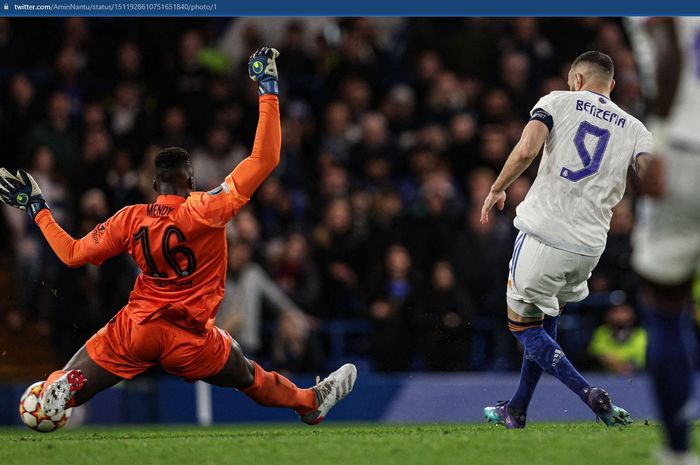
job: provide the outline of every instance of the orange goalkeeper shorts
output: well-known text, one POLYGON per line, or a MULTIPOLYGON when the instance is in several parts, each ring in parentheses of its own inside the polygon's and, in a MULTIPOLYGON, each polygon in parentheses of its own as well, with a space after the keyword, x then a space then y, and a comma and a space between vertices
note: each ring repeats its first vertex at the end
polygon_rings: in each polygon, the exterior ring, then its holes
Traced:
POLYGON ((154 319, 137 324, 129 320, 126 307, 120 311, 86 343, 86 349, 91 359, 98 365, 114 375, 130 380, 158 363, 168 373, 184 378, 186 381, 193 382, 218 374, 223 368, 230 354, 232 339, 229 333, 215 326, 202 334, 189 331, 186 327, 179 325, 177 320, 163 317, 154 319))

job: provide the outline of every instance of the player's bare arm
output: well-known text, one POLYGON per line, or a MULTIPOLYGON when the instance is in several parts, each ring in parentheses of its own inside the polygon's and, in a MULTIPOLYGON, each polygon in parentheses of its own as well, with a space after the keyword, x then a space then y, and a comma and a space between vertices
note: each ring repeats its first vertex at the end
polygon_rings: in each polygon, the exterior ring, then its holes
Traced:
POLYGON ((657 84, 656 89, 657 94, 652 104, 651 113, 659 117, 666 117, 669 113, 675 97, 680 79, 683 58, 678 43, 677 33, 674 18, 654 18, 649 21, 647 27, 656 47, 656 67, 655 71, 657 84))
POLYGON ((654 165, 656 165, 658 160, 655 160, 650 153, 642 153, 636 156, 636 165, 635 169, 639 177, 646 183, 650 182, 649 181, 650 170, 654 169, 654 165))
MULTIPOLYGON (((656 90, 657 94, 650 108, 649 126, 657 140, 664 139, 661 121, 667 117, 672 107, 678 89, 683 61, 682 53, 678 45, 678 38, 674 18, 654 18, 649 20, 647 27, 649 34, 652 38, 656 47, 656 65, 655 70, 657 86, 656 90)), ((641 180, 642 192, 650 197, 657 198, 661 197, 665 191, 663 161, 659 158, 646 154, 638 157, 637 171, 641 180)))
POLYGON ((539 153, 549 134, 549 129, 544 123, 538 120, 531 120, 524 129, 520 139, 509 156, 501 172, 491 188, 490 192, 484 201, 480 220, 482 224, 489 222, 489 212, 495 205, 500 211, 504 208, 506 197, 505 191, 532 163, 539 153))

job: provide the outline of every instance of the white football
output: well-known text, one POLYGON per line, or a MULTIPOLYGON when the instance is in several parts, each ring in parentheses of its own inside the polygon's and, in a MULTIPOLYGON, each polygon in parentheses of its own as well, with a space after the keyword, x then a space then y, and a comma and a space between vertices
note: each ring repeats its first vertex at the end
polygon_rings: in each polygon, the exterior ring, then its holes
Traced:
POLYGON ((47 417, 41 408, 39 401, 39 395, 44 385, 44 381, 40 381, 29 386, 22 396, 19 403, 19 413, 23 423, 33 430, 41 432, 49 432, 54 431, 64 426, 70 417, 72 410, 71 408, 67 409, 62 413, 53 417, 47 417))

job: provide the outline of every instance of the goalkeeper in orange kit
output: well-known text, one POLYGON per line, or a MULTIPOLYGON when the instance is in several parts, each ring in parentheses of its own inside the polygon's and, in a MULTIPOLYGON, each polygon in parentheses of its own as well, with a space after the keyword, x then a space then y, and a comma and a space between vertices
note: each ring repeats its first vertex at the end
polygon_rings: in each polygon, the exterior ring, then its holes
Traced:
POLYGON ((248 66, 249 77, 259 85, 259 119, 252 152, 227 176, 220 186, 208 192, 196 192, 193 170, 189 154, 182 148, 164 148, 155 159, 156 176, 152 185, 158 194, 156 202, 125 207, 80 240, 75 240, 55 222, 36 182, 22 169, 15 175, 0 167, 0 199, 7 204, 25 211, 35 220, 52 249, 67 266, 76 267, 90 263, 98 265, 108 258, 124 252, 129 253, 141 270, 127 304, 74 355, 64 368, 51 374, 45 382, 40 401, 44 413, 52 417, 71 407, 83 404, 97 393, 125 379, 130 379, 157 364, 167 372, 190 381, 203 380, 214 385, 235 388, 263 406, 292 408, 306 424, 319 424, 331 408, 352 390, 356 377, 356 367, 348 363, 311 388, 302 390, 280 374, 267 371, 244 356, 238 343, 225 331, 215 326, 214 320, 223 296, 227 265, 226 224, 248 201, 257 188, 277 166, 280 157, 281 137, 276 60, 279 54, 276 49, 264 47, 251 56, 248 66))

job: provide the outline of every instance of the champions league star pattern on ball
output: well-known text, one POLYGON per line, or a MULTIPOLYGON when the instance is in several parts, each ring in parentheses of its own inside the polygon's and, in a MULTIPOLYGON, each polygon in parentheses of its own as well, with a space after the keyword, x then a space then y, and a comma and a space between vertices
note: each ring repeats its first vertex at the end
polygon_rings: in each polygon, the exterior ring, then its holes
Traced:
POLYGON ((61 428, 66 424, 70 417, 73 409, 69 408, 55 415, 51 416, 46 415, 43 411, 39 401, 39 397, 44 385, 44 381, 39 381, 29 386, 20 398, 19 409, 20 418, 25 425, 34 430, 40 432, 51 432, 61 428))

